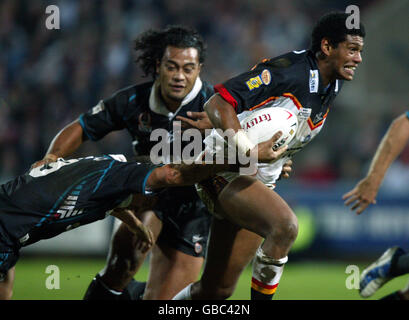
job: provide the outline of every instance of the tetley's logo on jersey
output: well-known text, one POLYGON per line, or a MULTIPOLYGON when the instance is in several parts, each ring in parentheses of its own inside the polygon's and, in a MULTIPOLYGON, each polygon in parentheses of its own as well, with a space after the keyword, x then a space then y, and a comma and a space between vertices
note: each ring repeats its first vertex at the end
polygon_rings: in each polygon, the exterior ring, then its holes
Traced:
POLYGON ((260 74, 255 77, 250 78, 247 82, 246 80, 246 84, 250 91, 258 87, 263 84, 266 85, 270 84, 271 80, 271 74, 269 70, 265 69, 264 69, 261 74, 260 74))

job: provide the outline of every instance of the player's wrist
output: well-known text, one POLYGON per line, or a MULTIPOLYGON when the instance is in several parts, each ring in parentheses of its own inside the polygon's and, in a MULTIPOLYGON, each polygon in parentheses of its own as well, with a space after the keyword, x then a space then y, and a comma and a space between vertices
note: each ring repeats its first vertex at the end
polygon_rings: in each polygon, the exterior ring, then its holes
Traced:
POLYGON ((380 185, 382 181, 384 176, 376 173, 371 173, 367 175, 366 180, 371 184, 376 185, 380 185))
POLYGON ((249 155, 250 151, 256 146, 255 144, 251 142, 244 130, 238 130, 232 138, 232 142, 237 149, 239 153, 245 155, 249 155))

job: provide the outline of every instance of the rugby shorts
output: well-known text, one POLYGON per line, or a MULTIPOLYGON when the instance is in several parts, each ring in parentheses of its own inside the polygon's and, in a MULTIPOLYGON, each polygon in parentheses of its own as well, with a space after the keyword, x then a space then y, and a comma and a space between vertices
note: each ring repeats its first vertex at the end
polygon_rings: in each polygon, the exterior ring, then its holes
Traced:
POLYGON ((158 244, 164 244, 184 253, 196 257, 205 257, 207 249, 207 245, 211 222, 211 216, 205 205, 200 199, 195 191, 194 187, 170 188, 164 190, 164 193, 159 196, 159 200, 153 210, 158 218, 162 221, 163 227, 158 239, 158 244))

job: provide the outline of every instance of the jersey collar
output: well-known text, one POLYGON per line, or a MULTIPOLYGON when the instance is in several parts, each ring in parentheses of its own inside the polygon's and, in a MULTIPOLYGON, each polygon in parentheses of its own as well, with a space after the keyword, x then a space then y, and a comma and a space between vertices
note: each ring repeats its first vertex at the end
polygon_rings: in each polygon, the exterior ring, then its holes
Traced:
POLYGON ((183 100, 179 108, 173 113, 168 110, 160 97, 160 83, 158 79, 153 84, 149 99, 149 106, 151 110, 156 113, 167 117, 170 119, 174 118, 175 116, 180 110, 183 106, 189 103, 196 98, 202 87, 202 80, 198 76, 192 89, 189 93, 183 100))

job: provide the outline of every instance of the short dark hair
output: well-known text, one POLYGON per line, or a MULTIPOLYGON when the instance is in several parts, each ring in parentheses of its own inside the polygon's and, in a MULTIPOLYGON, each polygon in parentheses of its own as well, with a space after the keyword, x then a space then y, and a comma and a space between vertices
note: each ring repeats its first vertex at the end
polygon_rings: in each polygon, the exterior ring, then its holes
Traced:
POLYGON ((342 12, 333 12, 323 15, 314 27, 312 32, 311 39, 311 50, 315 53, 321 51, 321 40, 326 37, 329 41, 330 45, 336 48, 339 43, 345 41, 347 35, 357 35, 363 38, 365 37, 365 27, 360 23, 359 29, 351 28, 347 28, 346 24, 346 20, 349 16, 349 14, 342 12))
POLYGON ((206 47, 202 38, 195 29, 189 27, 177 25, 171 25, 162 30, 149 29, 138 36, 135 41, 135 51, 141 51, 141 55, 137 58, 136 63, 139 63, 146 76, 151 75, 154 79, 156 75, 156 63, 162 59, 167 46, 173 46, 179 48, 196 48, 199 56, 199 63, 203 63, 205 59, 206 47))

